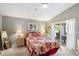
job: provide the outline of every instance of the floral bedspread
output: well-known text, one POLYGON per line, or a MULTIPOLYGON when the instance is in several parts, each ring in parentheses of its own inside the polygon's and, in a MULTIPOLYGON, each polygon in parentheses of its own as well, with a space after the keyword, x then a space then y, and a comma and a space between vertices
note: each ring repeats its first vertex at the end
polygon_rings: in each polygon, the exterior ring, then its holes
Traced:
MULTIPOLYGON (((57 42, 55 42, 49 38, 48 37, 44 37, 38 36, 40 37, 27 37, 26 39, 26 43, 29 50, 32 56, 33 55, 37 55, 44 54, 48 51, 53 48, 57 48, 55 43, 57 42)), ((59 46, 58 45, 58 47, 59 47, 59 46)))

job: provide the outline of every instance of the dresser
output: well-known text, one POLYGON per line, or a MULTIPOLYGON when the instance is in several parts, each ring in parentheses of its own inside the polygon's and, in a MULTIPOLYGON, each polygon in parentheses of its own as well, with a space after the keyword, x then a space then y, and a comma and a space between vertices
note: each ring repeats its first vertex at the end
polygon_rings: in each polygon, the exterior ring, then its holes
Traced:
POLYGON ((25 41, 24 37, 18 36, 17 36, 16 40, 16 44, 18 47, 23 46, 25 45, 25 41))

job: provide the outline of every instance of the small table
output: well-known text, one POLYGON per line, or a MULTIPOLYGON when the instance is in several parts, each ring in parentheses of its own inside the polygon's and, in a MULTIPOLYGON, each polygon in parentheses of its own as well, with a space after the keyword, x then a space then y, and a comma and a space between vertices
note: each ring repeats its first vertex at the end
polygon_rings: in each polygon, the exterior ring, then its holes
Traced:
POLYGON ((24 37, 19 37, 19 35, 16 39, 16 42, 17 46, 24 46, 25 42, 25 41, 24 37))

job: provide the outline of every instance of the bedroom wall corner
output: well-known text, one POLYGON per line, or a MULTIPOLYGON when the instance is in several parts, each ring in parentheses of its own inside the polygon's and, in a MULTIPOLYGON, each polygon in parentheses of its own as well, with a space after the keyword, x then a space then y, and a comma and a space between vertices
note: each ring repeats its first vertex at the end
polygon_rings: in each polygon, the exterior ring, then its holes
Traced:
POLYGON ((1 36, 2 24, 2 15, 0 13, 0 50, 2 50, 2 43, 1 36))
POLYGON ((38 29, 35 31, 41 32, 45 32, 46 30, 46 22, 45 21, 41 21, 28 19, 21 18, 13 17, 6 16, 2 16, 3 20, 2 23, 3 23, 2 27, 3 25, 3 30, 6 30, 9 36, 9 37, 13 44, 15 44, 16 36, 16 34, 18 26, 21 26, 21 30, 24 32, 29 32, 28 27, 28 23, 36 23, 38 25, 38 29))
POLYGON ((0 13, 0 32, 2 29, 2 15, 0 13))

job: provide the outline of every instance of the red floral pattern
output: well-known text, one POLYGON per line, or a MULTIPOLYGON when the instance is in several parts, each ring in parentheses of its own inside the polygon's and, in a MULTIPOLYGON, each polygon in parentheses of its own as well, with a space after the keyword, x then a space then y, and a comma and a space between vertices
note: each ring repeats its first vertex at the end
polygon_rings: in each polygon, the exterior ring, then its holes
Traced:
POLYGON ((26 43, 28 47, 28 48, 30 51, 32 55, 38 55, 43 54, 50 50, 50 49, 55 48, 55 43, 54 45, 55 42, 49 38, 48 37, 44 37, 38 36, 40 37, 27 37, 26 41, 28 41, 26 43))
POLYGON ((35 37, 37 36, 41 36, 41 33, 39 32, 29 32, 28 34, 35 37))

